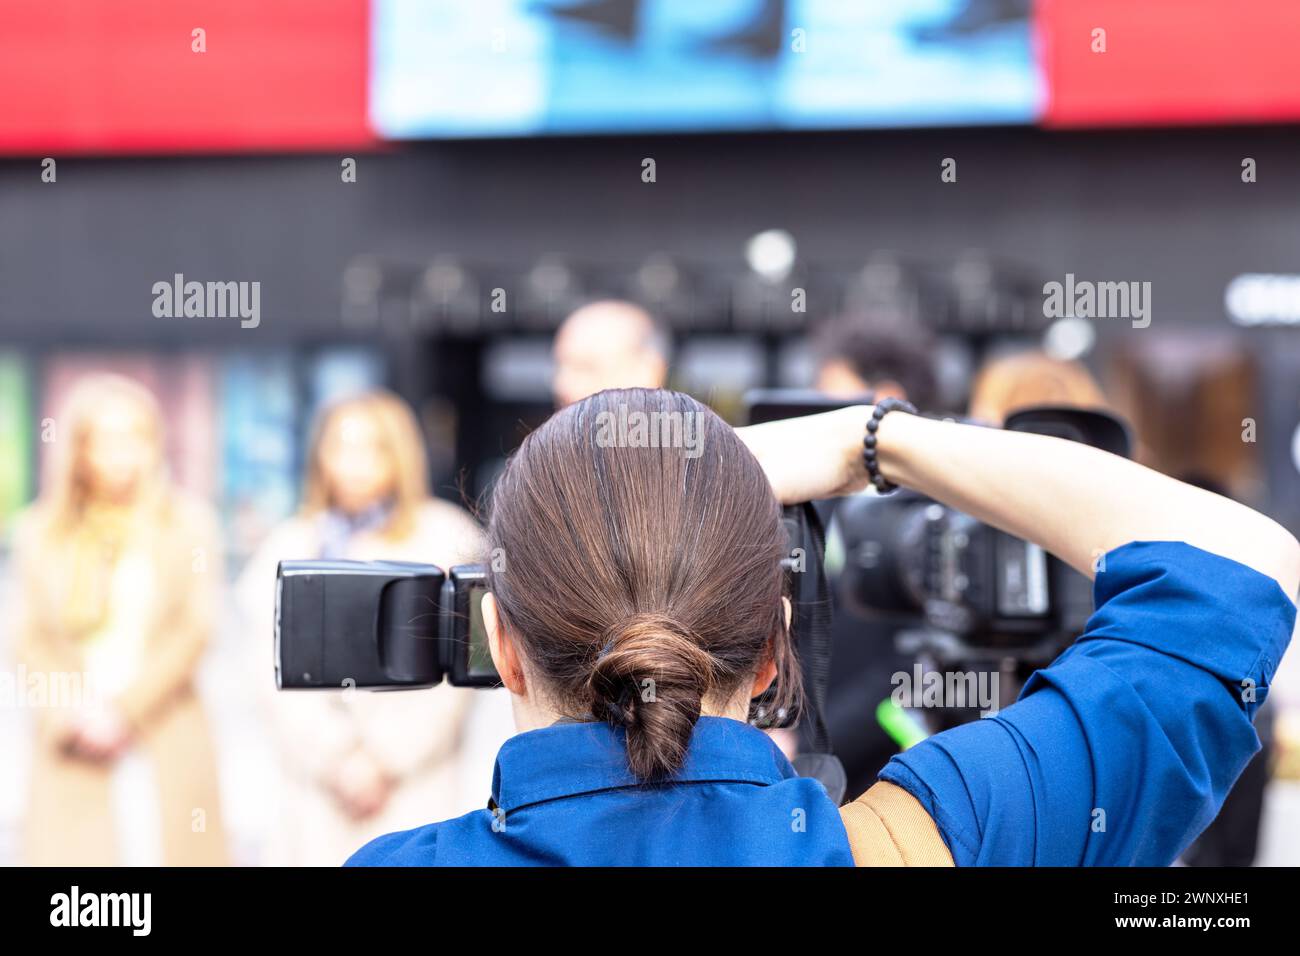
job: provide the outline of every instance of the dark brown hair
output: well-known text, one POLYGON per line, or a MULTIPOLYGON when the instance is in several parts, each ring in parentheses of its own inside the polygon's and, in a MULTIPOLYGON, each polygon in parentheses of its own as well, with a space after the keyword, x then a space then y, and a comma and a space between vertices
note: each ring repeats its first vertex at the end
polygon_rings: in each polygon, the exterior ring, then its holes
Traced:
POLYGON ((606 390, 562 409, 526 438, 494 488, 488 537, 497 561, 488 576, 502 619, 551 703, 570 718, 602 720, 625 730, 629 767, 642 780, 662 779, 679 770, 704 700, 727 701, 753 680, 758 667, 772 655, 778 670, 778 708, 798 705, 800 674, 783 613, 784 574, 779 564, 787 548, 778 503, 759 464, 733 430, 706 406, 683 394, 661 389, 606 390))
POLYGON ((933 407, 937 397, 936 371, 934 359, 934 344, 929 335, 897 313, 886 309, 838 316, 820 325, 813 339, 813 352, 818 369, 836 361, 845 362, 855 374, 873 388, 888 380, 896 381, 906 393, 906 398, 923 409, 933 407))

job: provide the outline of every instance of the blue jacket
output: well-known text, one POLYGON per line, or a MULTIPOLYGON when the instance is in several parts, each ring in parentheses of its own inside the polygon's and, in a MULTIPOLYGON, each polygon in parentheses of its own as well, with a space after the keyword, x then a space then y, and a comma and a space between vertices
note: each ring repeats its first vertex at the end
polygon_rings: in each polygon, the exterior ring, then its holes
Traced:
POLYGON ((670 785, 640 786, 627 768, 622 732, 602 723, 563 723, 517 735, 503 745, 497 759, 490 807, 449 821, 380 837, 357 852, 347 865, 493 865, 810 866, 854 864, 838 811, 818 782, 799 776, 767 735, 748 725, 728 718, 702 717, 694 730, 684 767, 670 785))
POLYGON ((1108 553, 1094 586, 1096 608, 1083 636, 1049 666, 1033 675, 1016 703, 997 715, 934 736, 893 759, 880 775, 912 792, 934 819, 958 865, 1169 865, 1214 818, 1226 794, 1260 744, 1252 721, 1291 637, 1297 608, 1274 580, 1236 562, 1181 543, 1137 541, 1108 553))
MULTIPOLYGON (((1166 865, 1214 818, 1223 798, 1260 743, 1251 722, 1290 638, 1297 610, 1275 581, 1244 566, 1179 542, 1132 543, 1109 553, 1095 583, 1096 610, 1082 637, 1050 666, 1032 676, 1017 703, 994 716, 936 735, 891 760, 880 776, 910 791, 930 813, 958 865, 1166 865)), ((460 818, 378 838, 354 854, 348 865, 851 865, 852 859, 838 811, 817 782, 799 777, 765 734, 734 720, 705 717, 695 730, 682 773, 669 784, 639 787, 626 768, 621 733, 601 723, 567 723, 515 736, 499 751, 489 807, 460 818)))

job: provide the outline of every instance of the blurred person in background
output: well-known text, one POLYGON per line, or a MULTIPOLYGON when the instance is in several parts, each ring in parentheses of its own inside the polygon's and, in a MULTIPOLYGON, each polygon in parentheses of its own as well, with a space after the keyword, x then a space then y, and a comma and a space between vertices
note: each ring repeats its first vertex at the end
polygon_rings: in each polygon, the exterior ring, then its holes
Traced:
MULTIPOLYGON (((360 844, 382 832, 416 826, 432 813, 454 815, 483 805, 482 780, 460 766, 474 714, 491 707, 496 694, 446 686, 401 693, 357 691, 276 692, 273 679, 272 630, 277 563, 289 559, 403 560, 449 566, 481 559, 482 539, 479 526, 465 510, 428 494, 425 447, 415 415, 401 399, 385 391, 375 391, 332 404, 318 418, 309 448, 301 512, 273 529, 248 563, 237 584, 237 599, 255 638, 257 685, 262 688, 274 728, 282 776, 282 817, 271 839, 266 862, 282 865, 340 865, 360 844), (461 783, 464 778, 479 786, 471 791, 461 783)), ((500 701, 502 738, 508 735, 509 709, 500 701)), ((500 739, 484 742, 489 761, 500 739)))
MULTIPOLYGON (((834 751, 844 766, 850 793, 862 792, 873 783, 878 772, 900 747, 876 718, 875 703, 891 698, 893 673, 911 669, 913 658, 895 649, 895 633, 911 622, 882 612, 863 616, 842 596, 841 577, 845 561, 843 527, 833 516, 842 498, 818 503, 827 527, 827 571, 835 607, 831 623, 832 665, 827 688, 826 720, 834 751)), ((822 324, 814 333, 812 345, 815 364, 815 390, 835 399, 900 398, 924 408, 935 408, 937 390, 931 338, 925 331, 906 325, 893 313, 855 314, 839 316, 822 324)), ((791 754, 791 742, 777 735, 778 743, 791 754)), ((862 494, 868 499, 875 494, 869 489, 862 494)), ((867 507, 866 500, 853 507, 867 507)))
POLYGON ((17 657, 30 671, 44 674, 51 690, 69 678, 81 677, 81 700, 53 701, 37 712, 24 847, 27 862, 36 865, 220 865, 227 862, 212 741, 193 679, 216 616, 214 587, 222 563, 217 527, 211 508, 174 487, 165 470, 162 416, 154 398, 142 385, 116 375, 96 374, 78 381, 54 424, 57 461, 47 488, 17 525, 14 546, 17 657))
POLYGON ((1044 405, 1104 409, 1108 405, 1097 381, 1082 363, 1054 358, 1038 350, 1026 350, 991 359, 985 363, 977 374, 972 389, 968 413, 973 420, 1000 426, 1010 414, 1025 408, 1044 405))
POLYGON ((600 300, 580 307, 567 317, 556 333, 553 349, 555 367, 553 385, 556 407, 560 408, 607 388, 662 387, 667 380, 669 343, 667 334, 647 311, 634 303, 618 300, 600 300))
POLYGON ((925 408, 932 408, 936 397, 936 377, 932 357, 932 343, 928 333, 905 324, 893 315, 862 315, 852 314, 833 319, 820 326, 814 335, 812 345, 815 364, 815 390, 828 397, 849 399, 872 393, 877 399, 889 397, 904 399, 925 408))

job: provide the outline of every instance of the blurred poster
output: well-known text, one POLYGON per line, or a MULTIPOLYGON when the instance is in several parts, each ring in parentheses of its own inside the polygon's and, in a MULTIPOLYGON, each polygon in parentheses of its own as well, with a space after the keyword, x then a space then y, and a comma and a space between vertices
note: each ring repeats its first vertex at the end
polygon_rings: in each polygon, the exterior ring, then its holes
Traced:
POLYGON ((277 355, 237 356, 227 358, 222 365, 219 390, 222 415, 220 442, 223 461, 223 507, 230 553, 236 556, 249 554, 269 529, 294 509, 298 494, 296 474, 298 468, 297 429, 300 407, 293 357, 287 353, 277 355))
POLYGON ((30 499, 33 482, 33 450, 35 421, 32 407, 28 367, 23 357, 13 353, 0 353, 0 544, 4 541, 11 517, 30 499))
POLYGON ((236 556, 250 554, 270 528, 296 509, 301 491, 301 477, 312 420, 322 407, 335 399, 374 387, 383 381, 383 360, 371 349, 337 348, 306 356, 286 352, 278 355, 233 355, 223 361, 220 387, 223 502, 230 552, 236 556))
MULTIPOLYGON (((169 472, 179 484, 195 494, 211 501, 217 491, 216 475, 219 467, 215 438, 217 411, 215 403, 215 376, 212 360, 204 356, 113 352, 79 352, 56 355, 44 364, 39 417, 52 419, 56 425, 69 389, 82 377, 97 372, 115 373, 138 381, 153 393, 162 410, 166 435, 166 453, 169 472)), ((41 446, 41 481, 49 474, 49 455, 54 449, 41 446)))
POLYGON ((324 351, 316 356, 309 369, 309 393, 310 401, 309 418, 314 418, 321 408, 336 400, 372 389, 382 384, 384 380, 384 364, 382 358, 375 352, 368 349, 338 348, 324 351))

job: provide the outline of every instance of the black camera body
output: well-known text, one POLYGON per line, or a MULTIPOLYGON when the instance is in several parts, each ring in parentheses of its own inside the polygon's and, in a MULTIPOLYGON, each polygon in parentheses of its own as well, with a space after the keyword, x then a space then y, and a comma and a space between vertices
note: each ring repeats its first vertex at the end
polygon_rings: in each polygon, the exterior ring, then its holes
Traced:
MULTIPOLYGON (((1014 537, 914 492, 902 490, 887 496, 861 495, 838 502, 833 513, 836 529, 846 554, 837 589, 851 610, 861 615, 884 614, 915 617, 919 625, 908 636, 920 636, 919 647, 956 659, 1013 657, 1031 663, 1045 663, 1080 633, 1093 609, 1091 582, 1035 545, 1014 537)), ((1040 405, 1009 416, 1003 428, 1068 439, 1128 457, 1132 439, 1126 423, 1108 411, 1040 405)), ((768 389, 753 391, 746 396, 752 423, 799 417, 872 400, 869 394, 854 400, 830 398, 803 390, 768 389)))
MULTIPOLYGON (((1085 577, 1039 548, 920 495, 905 490, 883 498, 860 497, 844 504, 835 514, 846 550, 840 593, 858 613, 880 612, 915 616, 930 638, 922 643, 950 657, 1012 657, 1034 664, 1049 661, 1081 632, 1093 609, 1091 584, 1085 577)), ((1070 439, 1128 457, 1130 440, 1127 425, 1109 412, 1041 406, 1010 416, 1004 428, 1070 439)))
POLYGON ((1092 608, 1088 581, 1035 545, 1009 535, 915 493, 902 491, 885 499, 852 501, 836 513, 847 551, 839 593, 858 614, 886 613, 917 616, 931 629, 952 636, 965 646, 1000 653, 1030 648, 1063 634, 1077 634, 1092 608))
POLYGON ((297 560, 281 562, 276 575, 275 668, 278 689, 415 688, 434 686, 446 679, 455 686, 491 687, 500 684, 491 659, 480 606, 485 592, 485 570, 479 565, 458 565, 446 571, 434 565, 392 561, 297 560))

